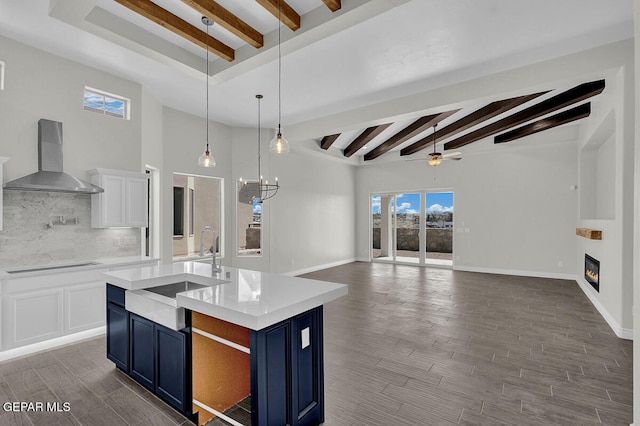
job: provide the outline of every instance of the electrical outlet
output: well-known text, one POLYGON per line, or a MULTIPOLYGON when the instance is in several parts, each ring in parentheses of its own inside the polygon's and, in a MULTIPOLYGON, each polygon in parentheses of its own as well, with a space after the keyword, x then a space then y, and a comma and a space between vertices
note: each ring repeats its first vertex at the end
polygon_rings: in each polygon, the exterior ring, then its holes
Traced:
POLYGON ((560 268, 564 267, 564 262, 562 261, 558 261, 558 267, 560 268))
POLYGON ((135 245, 137 242, 137 238, 134 236, 127 236, 129 237, 125 237, 125 245, 135 245))
POLYGON ((114 237, 113 240, 113 246, 118 247, 122 245, 122 238, 120 237, 114 237))

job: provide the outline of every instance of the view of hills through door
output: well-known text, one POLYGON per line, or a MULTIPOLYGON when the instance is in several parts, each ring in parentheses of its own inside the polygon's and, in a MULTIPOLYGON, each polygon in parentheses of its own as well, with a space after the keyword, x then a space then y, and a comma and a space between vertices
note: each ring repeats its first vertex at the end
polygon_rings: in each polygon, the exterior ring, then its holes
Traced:
POLYGON ((452 266, 453 250, 453 191, 421 191, 419 192, 371 194, 372 231, 371 236, 371 260, 376 261, 423 265, 444 266, 452 266))

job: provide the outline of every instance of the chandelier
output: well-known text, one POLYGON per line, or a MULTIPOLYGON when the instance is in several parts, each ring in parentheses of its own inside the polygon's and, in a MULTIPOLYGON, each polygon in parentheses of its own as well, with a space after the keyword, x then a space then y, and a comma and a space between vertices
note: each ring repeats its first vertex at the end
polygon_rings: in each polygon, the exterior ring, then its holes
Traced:
POLYGON ((269 184, 269 182, 264 180, 261 171, 261 100, 264 96, 258 93, 256 96, 258 106, 257 119, 257 146, 258 158, 258 181, 250 182, 241 178, 239 179, 240 185, 240 193, 253 201, 257 200, 258 204, 264 201, 274 197, 277 193, 279 189, 278 177, 275 177, 275 183, 269 184))

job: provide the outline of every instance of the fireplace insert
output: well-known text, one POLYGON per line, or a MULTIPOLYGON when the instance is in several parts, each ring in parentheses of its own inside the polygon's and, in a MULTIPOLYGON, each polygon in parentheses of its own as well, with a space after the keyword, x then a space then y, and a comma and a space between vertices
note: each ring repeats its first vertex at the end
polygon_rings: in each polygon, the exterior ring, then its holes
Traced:
POLYGON ((599 292, 599 282, 600 266, 600 262, 596 259, 592 257, 585 253, 585 262, 584 273, 586 281, 597 291, 599 292))

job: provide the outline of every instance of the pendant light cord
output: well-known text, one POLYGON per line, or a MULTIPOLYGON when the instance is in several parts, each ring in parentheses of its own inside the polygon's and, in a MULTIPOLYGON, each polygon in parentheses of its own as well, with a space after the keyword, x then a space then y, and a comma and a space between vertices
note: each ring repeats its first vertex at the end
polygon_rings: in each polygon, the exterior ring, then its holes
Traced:
POLYGON ((281 0, 278 0, 278 21, 279 19, 278 28, 278 133, 281 133, 281 28, 282 24, 281 17, 281 0))
MULTIPOLYGON (((258 116, 257 125, 258 123, 257 130, 258 134, 257 138, 258 148, 258 179, 261 185, 262 184, 261 169, 261 134, 260 130, 261 116, 261 112, 260 103, 262 96, 257 94, 258 104, 258 116)), ((262 198, 262 193, 261 193, 259 198, 262 198)), ((262 192, 262 188, 260 185, 260 190, 262 192)))
POLYGON ((209 34, 209 30, 210 24, 208 21, 205 23, 206 27, 206 32, 207 36, 206 43, 206 99, 206 138, 207 152, 209 152, 209 52, 208 48, 209 34))

